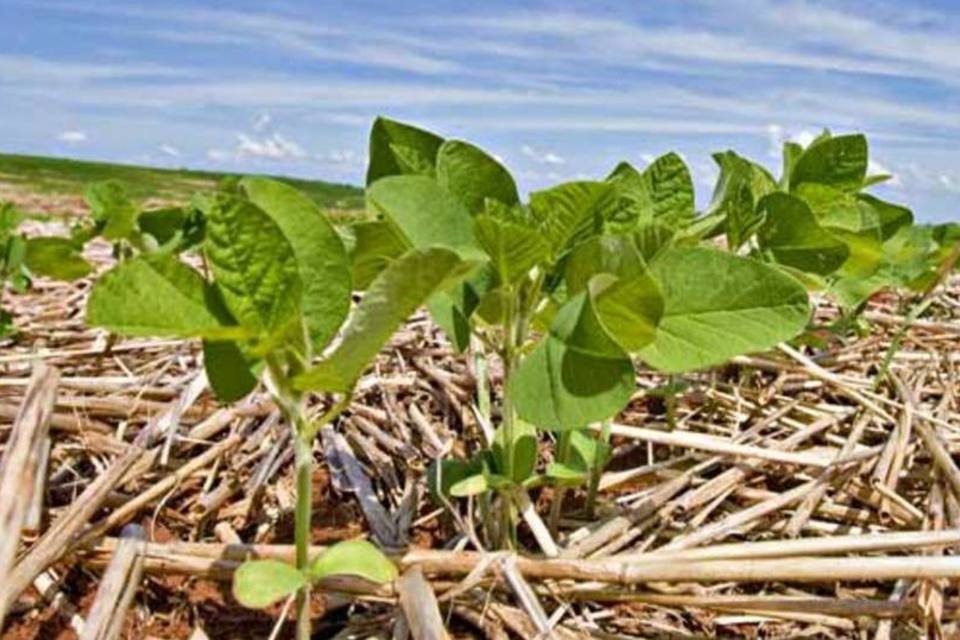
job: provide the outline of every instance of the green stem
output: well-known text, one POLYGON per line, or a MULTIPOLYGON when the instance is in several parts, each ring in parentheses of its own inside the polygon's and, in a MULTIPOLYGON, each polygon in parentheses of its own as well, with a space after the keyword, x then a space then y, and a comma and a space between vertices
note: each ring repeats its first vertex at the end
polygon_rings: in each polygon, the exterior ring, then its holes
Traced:
MULTIPOLYGON (((311 538, 312 508, 312 440, 305 439, 298 433, 295 438, 296 492, 295 527, 296 565, 300 571, 306 571, 310 562, 309 553, 311 538)), ((297 593, 296 616, 297 621, 296 634, 297 640, 310 640, 312 633, 310 610, 310 585, 308 581, 297 593)))
MULTIPOLYGON (((598 454, 598 459, 594 460, 590 470, 590 482, 589 482, 586 506, 587 511, 586 516, 589 521, 594 518, 599 487, 602 473, 607 461, 607 455, 599 456, 598 454)), ((609 423, 605 423, 601 432, 598 437, 601 442, 608 443, 610 438, 610 427, 609 423)))
MULTIPOLYGON (((559 519, 561 514, 563 501, 566 493, 566 487, 558 486, 551 505, 551 509, 548 526, 552 537, 556 539, 557 531, 559 527, 559 519)), ((567 464, 570 453, 570 444, 571 438, 570 431, 566 430, 560 433, 557 446, 556 462, 560 464, 567 464)))

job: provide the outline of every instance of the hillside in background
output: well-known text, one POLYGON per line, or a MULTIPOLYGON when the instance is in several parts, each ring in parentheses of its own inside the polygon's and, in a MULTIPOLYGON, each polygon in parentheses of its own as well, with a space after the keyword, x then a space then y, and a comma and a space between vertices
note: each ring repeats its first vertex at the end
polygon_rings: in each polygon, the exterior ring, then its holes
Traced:
MULTIPOLYGON (((130 195, 137 199, 157 198, 167 200, 184 200, 197 190, 211 187, 219 180, 234 174, 184 169, 168 169, 27 155, 0 154, 0 183, 38 193, 70 195, 80 195, 89 183, 113 178, 124 183, 130 195)), ((312 180, 273 176, 294 186, 310 196, 321 206, 331 209, 346 210, 363 208, 363 190, 355 186, 312 180)))

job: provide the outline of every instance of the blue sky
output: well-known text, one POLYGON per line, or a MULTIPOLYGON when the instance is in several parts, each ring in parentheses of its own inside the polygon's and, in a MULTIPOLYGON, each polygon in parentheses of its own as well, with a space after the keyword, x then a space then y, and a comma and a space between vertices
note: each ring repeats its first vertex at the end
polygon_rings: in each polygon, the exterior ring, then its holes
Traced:
POLYGON ((694 172, 700 205, 707 202, 716 173, 709 153, 730 147, 779 171, 779 144, 787 138, 806 140, 824 126, 837 132, 862 131, 870 136, 873 168, 896 176, 877 193, 908 205, 925 221, 960 220, 960 9, 956 0, 876 2, 811 2, 763 0, 682 0, 678 2, 390 2, 203 2, 122 2, 114 0, 0 0, 0 150, 152 164, 280 173, 358 183, 363 176, 367 131, 374 115, 384 114, 477 143, 503 159, 526 191, 568 178, 602 177, 622 158, 639 166, 669 149, 681 152, 694 172))

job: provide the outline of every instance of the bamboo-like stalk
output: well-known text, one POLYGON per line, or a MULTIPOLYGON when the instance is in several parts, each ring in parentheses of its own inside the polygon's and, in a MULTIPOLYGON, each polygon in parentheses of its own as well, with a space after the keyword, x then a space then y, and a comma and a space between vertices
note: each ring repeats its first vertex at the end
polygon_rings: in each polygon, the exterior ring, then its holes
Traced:
POLYGON ((50 417, 53 413, 57 390, 59 374, 58 370, 40 361, 34 368, 30 383, 23 400, 0 464, 0 629, 13 598, 19 593, 14 587, 9 575, 21 537, 21 532, 35 489, 50 417))
POLYGON ((97 590, 96 598, 84 625, 80 640, 113 640, 120 637, 124 616, 138 587, 143 571, 143 551, 145 532, 137 525, 128 525, 124 531, 114 554, 97 590))

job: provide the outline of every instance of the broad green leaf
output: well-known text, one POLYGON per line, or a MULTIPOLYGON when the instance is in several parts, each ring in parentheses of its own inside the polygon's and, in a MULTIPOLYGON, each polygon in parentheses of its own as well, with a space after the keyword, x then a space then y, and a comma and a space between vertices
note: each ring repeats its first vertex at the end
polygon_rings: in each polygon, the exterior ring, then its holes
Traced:
POLYGON ((382 177, 408 174, 433 175, 437 152, 443 142, 442 138, 430 132, 383 117, 378 117, 374 122, 370 135, 369 146, 369 161, 365 183, 369 186, 382 177))
POLYGON ((790 174, 790 185, 791 191, 801 184, 809 182, 829 185, 845 191, 857 191, 862 187, 866 173, 868 161, 868 148, 866 139, 861 133, 834 137, 822 136, 805 149, 796 162, 790 174))
POLYGON ((473 231, 473 219, 468 209, 453 195, 438 184, 434 179, 422 176, 391 176, 378 181, 367 189, 367 204, 372 212, 383 216, 390 221, 413 248, 424 248, 434 246, 445 246, 469 256, 479 255, 480 251, 473 231))
POLYGON ((372 281, 390 262, 403 254, 407 248, 407 243, 397 230, 387 221, 377 220, 360 222, 351 227, 355 239, 351 254, 352 268, 352 279, 354 286, 363 291, 372 281))
POLYGON ((301 309, 314 350, 320 352, 338 331, 350 308, 352 288, 350 268, 344 248, 339 236, 327 217, 313 201, 294 188, 281 182, 264 178, 246 178, 239 184, 250 201, 270 216, 282 231, 294 252, 302 285, 301 309))
POLYGON ((205 229, 205 220, 200 211, 191 207, 170 207, 144 211, 137 217, 137 225, 141 232, 152 237, 161 249, 179 251, 199 245, 203 241, 205 229))
POLYGON ((913 214, 908 208, 884 201, 868 194, 858 194, 857 199, 860 204, 868 206, 875 212, 881 240, 887 240, 893 237, 900 229, 910 226, 913 222, 913 214))
POLYGON ((500 219, 488 214, 480 214, 475 217, 474 222, 475 235, 479 244, 489 257, 502 282, 513 283, 527 275, 532 268, 545 260, 551 251, 549 246, 538 230, 525 224, 500 219))
POLYGON ((647 224, 652 222, 652 210, 648 207, 648 203, 641 173, 637 169, 627 162, 620 162, 608 176, 605 181, 614 186, 614 207, 612 213, 606 217, 604 231, 613 234, 625 233, 635 228, 640 224, 647 224))
POLYGON ((650 266, 652 276, 658 284, 664 299, 664 310, 653 342, 640 351, 640 356, 654 368, 671 373, 700 369, 723 363, 733 356, 761 351, 793 337, 803 330, 810 316, 807 294, 798 282, 775 268, 753 260, 706 248, 673 248, 663 252, 650 266))
POLYGON ((342 340, 332 352, 315 366, 297 378, 295 383, 298 389, 334 392, 348 392, 396 329, 435 292, 449 287, 467 275, 476 264, 462 261, 453 251, 443 248, 414 249, 389 265, 370 285, 361 301, 349 318, 342 333, 342 340))
POLYGON ((204 365, 206 374, 211 387, 218 399, 224 402, 231 402, 241 399, 253 390, 258 383, 258 379, 252 370, 256 364, 255 360, 244 353, 236 342, 228 341, 203 340, 204 365))
POLYGON ((92 272, 93 268, 82 256, 78 246, 68 238, 56 237, 38 237, 27 239, 25 247, 25 263, 32 273, 45 276, 64 281, 72 281, 83 277, 92 272))
POLYGON ((598 319, 588 292, 584 291, 573 298, 559 310, 547 334, 536 347, 521 363, 511 378, 508 389, 517 411, 521 418, 542 428, 557 430, 581 428, 588 424, 610 418, 627 405, 634 387, 634 371, 630 359, 618 344, 610 338, 598 319))
POLYGON ((102 235, 109 240, 129 239, 135 233, 138 214, 138 208, 130 201, 122 184, 114 180, 92 183, 85 192, 85 199, 91 210, 92 217, 102 226, 102 235))
POLYGON ((544 191, 534 192, 530 197, 530 209, 532 217, 537 223, 555 255, 561 254, 570 244, 583 239, 587 235, 601 231, 604 219, 603 215, 615 198, 614 186, 608 183, 585 181, 564 183, 544 191))
POLYGON ((590 280, 589 287, 597 317, 610 336, 627 352, 635 352, 653 341, 657 325, 663 314, 664 300, 655 281, 646 272, 620 278, 606 274, 598 274, 590 280))
POLYGON ((519 204, 519 198, 515 182, 509 172, 495 159, 474 145, 458 140, 448 140, 441 145, 436 155, 436 177, 440 185, 459 199, 472 214, 485 210, 485 200, 490 198, 508 205, 519 204))
POLYGON ((141 256, 120 264, 101 276, 94 285, 87 306, 87 324, 105 328, 120 335, 152 337, 157 336, 229 338, 240 338, 245 334, 237 327, 225 326, 215 290, 204 281, 201 275, 171 255, 158 254, 141 256))
POLYGON ((658 158, 644 169, 641 177, 646 203, 651 213, 652 220, 670 227, 683 227, 695 218, 694 191, 692 180, 688 169, 679 154, 671 152, 658 158))
POLYGON ((356 576, 377 584, 387 583, 396 579, 398 572, 395 564, 373 544, 365 540, 358 539, 340 542, 321 553, 309 566, 308 573, 311 580, 320 580, 327 577, 347 575, 356 576))
POLYGON ((299 321, 302 284, 295 252, 281 229, 271 217, 253 203, 219 192, 211 202, 207 211, 207 230, 204 247, 207 259, 227 307, 239 324, 262 338, 274 338, 289 331, 299 321))
POLYGON ((635 245, 642 257, 645 263, 652 261, 661 250, 672 245, 675 239, 676 231, 672 228, 657 222, 652 222, 638 226, 634 234, 635 245))
POLYGON ((763 168, 731 151, 713 154, 713 158, 720 168, 720 174, 708 212, 712 214, 724 217, 729 246, 733 251, 742 246, 754 233, 762 222, 762 216, 757 207, 759 200, 776 189, 776 182, 763 168))
POLYGON ((579 245, 568 255, 563 273, 569 295, 574 295, 586 289, 591 279, 595 274, 604 273, 626 278, 641 274, 647 269, 631 235, 600 235, 590 238, 579 245))
POLYGON ((233 583, 233 595, 242 606, 253 609, 263 609, 295 593, 308 582, 306 576, 291 565, 277 560, 249 560, 240 565, 234 574, 233 583))
POLYGON ((759 207, 765 214, 765 221, 757 233, 760 248, 771 253, 777 262, 803 271, 827 275, 837 270, 847 260, 849 253, 847 245, 819 225, 813 213, 803 200, 782 192, 766 195, 761 201, 759 207))

